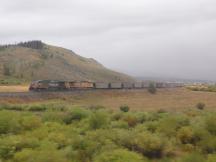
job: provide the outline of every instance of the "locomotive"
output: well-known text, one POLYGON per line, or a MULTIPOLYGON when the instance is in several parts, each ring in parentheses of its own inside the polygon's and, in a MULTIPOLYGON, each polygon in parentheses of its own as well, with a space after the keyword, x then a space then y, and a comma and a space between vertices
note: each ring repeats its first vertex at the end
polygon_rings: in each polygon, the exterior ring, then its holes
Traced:
POLYGON ((100 82, 80 81, 66 81, 48 80, 40 80, 36 81, 33 81, 30 85, 29 90, 32 91, 66 91, 79 90, 98 89, 137 89, 148 88, 150 84, 151 83, 153 83, 154 84, 156 88, 170 88, 183 87, 183 84, 181 83, 177 83, 159 82, 146 82, 148 81, 140 82, 100 82))

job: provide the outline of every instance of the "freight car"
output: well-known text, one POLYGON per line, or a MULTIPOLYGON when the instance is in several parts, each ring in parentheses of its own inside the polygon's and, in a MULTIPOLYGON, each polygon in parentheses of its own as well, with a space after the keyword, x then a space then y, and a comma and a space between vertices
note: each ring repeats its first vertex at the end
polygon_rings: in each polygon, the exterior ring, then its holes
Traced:
POLYGON ((110 87, 110 83, 99 82, 95 82, 97 83, 94 83, 94 88, 97 89, 109 89, 110 87))
POLYGON ((110 89, 122 89, 123 88, 123 84, 120 82, 113 82, 111 83, 110 84, 110 89))
POLYGON ((68 91, 77 90, 96 89, 137 89, 148 88, 150 84, 151 83, 153 83, 156 88, 170 88, 181 87, 185 86, 181 83, 177 83, 159 82, 152 82, 147 81, 143 82, 133 82, 135 83, 129 82, 122 82, 124 83, 118 82, 114 82, 108 83, 102 82, 98 82, 80 81, 64 81, 46 80, 40 80, 36 81, 33 81, 30 86, 29 89, 31 91, 68 91))
POLYGON ((135 82, 134 85, 135 90, 136 89, 140 89, 144 87, 142 87, 143 83, 141 82, 135 82))
POLYGON ((122 84, 122 88, 127 89, 133 89, 134 87, 134 83, 128 82, 123 82, 122 84))
POLYGON ((90 89, 94 88, 94 83, 93 82, 85 81, 79 81, 67 82, 67 81, 64 83, 68 86, 66 86, 68 90, 83 89, 90 89))

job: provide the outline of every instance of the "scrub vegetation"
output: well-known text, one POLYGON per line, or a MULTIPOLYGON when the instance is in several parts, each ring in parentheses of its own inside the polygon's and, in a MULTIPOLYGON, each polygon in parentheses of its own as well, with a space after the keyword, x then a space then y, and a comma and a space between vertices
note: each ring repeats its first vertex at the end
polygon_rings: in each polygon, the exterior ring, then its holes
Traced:
POLYGON ((216 112, 196 108, 180 112, 158 111, 145 112, 143 111, 131 111, 127 105, 122 106, 117 110, 113 110, 99 106, 80 107, 72 106, 60 103, 58 104, 31 104, 0 104, 0 161, 5 162, 190 162, 194 161, 199 162, 216 162, 216 112))
POLYGON ((192 86, 188 86, 187 88, 193 91, 197 91, 212 92, 216 92, 216 85, 194 85, 192 86))

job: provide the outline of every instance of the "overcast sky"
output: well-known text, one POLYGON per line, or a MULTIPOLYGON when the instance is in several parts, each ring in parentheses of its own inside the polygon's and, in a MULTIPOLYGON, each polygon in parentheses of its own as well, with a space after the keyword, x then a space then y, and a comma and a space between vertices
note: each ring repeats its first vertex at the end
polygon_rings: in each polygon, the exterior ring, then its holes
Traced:
POLYGON ((41 40, 47 43, 68 48, 83 56, 96 59, 107 67, 136 76, 191 78, 202 79, 211 79, 216 80, 216 0, 1 0, 0 9, 0 44, 11 43, 28 40, 41 40))

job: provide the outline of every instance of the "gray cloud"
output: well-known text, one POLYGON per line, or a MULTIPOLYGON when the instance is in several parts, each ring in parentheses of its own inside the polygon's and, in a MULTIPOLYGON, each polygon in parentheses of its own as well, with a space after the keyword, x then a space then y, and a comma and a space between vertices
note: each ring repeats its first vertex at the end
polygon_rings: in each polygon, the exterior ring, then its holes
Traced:
POLYGON ((25 40, 40 39, 48 43, 53 44, 69 48, 86 57, 93 57, 108 67, 122 71, 137 76, 158 76, 187 78, 210 79, 216 80, 216 74, 214 77, 216 54, 216 30, 216 0, 150 0, 90 0, 60 0, 38 0, 29 2, 29 0, 2 0, 0 7, 0 43, 12 43, 25 40))

